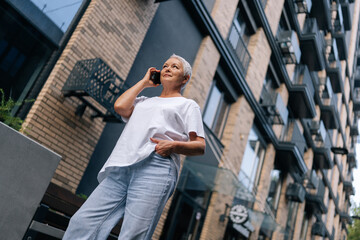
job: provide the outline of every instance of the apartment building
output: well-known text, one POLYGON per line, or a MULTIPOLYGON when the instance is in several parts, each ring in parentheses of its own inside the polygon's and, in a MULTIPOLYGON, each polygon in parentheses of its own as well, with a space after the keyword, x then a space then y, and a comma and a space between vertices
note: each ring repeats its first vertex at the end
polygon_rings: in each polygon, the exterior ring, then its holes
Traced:
MULTIPOLYGON (((347 225, 352 221, 349 215, 350 197, 354 193, 352 170, 356 165, 355 143, 358 132, 358 114, 360 110, 360 72, 358 68, 360 0, 170 0, 166 1, 140 0, 128 1, 84 0, 67 31, 58 37, 58 41, 43 59, 42 64, 30 69, 21 86, 16 84, 23 99, 31 97, 36 100, 29 106, 21 106, 13 113, 24 118, 23 126, 28 136, 61 155, 62 159, 50 184, 77 198, 76 194, 89 195, 97 184, 96 176, 112 150, 124 126, 119 117, 113 110, 113 104, 117 96, 140 80, 149 66, 159 67, 173 53, 184 56, 193 66, 193 76, 182 95, 196 101, 202 110, 206 134, 207 149, 203 156, 182 158, 182 169, 176 191, 168 203, 152 239, 347 239, 347 225)), ((43 31, 20 10, 25 1, 7 0, 1 3, 1 10, 12 16, 17 16, 20 28, 27 24, 38 31, 39 39, 49 40, 50 31, 43 31)), ((0 66, 4 65, 9 50, 3 43, 0 47, 0 66)), ((62 222, 54 225, 60 232, 66 228, 67 214, 59 214, 62 222)), ((143 90, 142 95, 154 96, 160 93, 161 88, 143 90)), ((8 39, 9 33, 2 28, 0 43, 8 39)), ((34 219, 51 225, 46 217, 37 219, 38 214, 34 219)), ((42 228, 42 234, 51 234, 47 228, 42 228)), ((9 94, 13 87, 2 86, 9 94)), ((28 232, 36 239, 33 228, 28 232)), ((10 76, 12 72, 1 67, 10 76)), ((11 21, 2 17, 2 22, 11 21)))

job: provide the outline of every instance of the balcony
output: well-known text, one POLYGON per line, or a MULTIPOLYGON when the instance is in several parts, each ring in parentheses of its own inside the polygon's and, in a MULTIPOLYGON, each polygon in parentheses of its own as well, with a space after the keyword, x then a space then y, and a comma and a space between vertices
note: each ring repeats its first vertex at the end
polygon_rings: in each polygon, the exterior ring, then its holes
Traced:
POLYGON ((355 195, 355 190, 351 180, 345 180, 343 184, 344 190, 345 191, 347 195, 355 195))
POLYGON ((333 167, 333 163, 330 152, 331 144, 330 138, 328 134, 322 121, 317 121, 309 119, 303 119, 302 121, 304 129, 304 134, 306 138, 308 144, 313 150, 314 154, 313 161, 314 161, 313 166, 314 169, 330 169, 333 167))
POLYGON ((307 191, 306 196, 306 207, 310 212, 315 213, 319 213, 323 214, 327 213, 327 207, 324 202, 325 187, 323 181, 319 181, 319 183, 316 190, 313 190, 307 191))
POLYGON ((352 26, 352 18, 350 10, 350 5, 348 0, 340 0, 341 10, 342 8, 343 21, 344 27, 346 31, 350 31, 352 26))
POLYGON ((352 125, 351 123, 350 130, 350 136, 358 136, 359 134, 358 125, 358 121, 357 117, 354 117, 354 120, 352 125))
POLYGON ((353 111, 356 112, 360 111, 360 87, 358 88, 354 88, 353 91, 353 111))
POLYGON ((324 55, 323 57, 324 38, 323 33, 319 31, 316 19, 314 18, 307 18, 304 25, 302 34, 300 36, 300 46, 302 54, 301 58, 303 62, 307 65, 310 71, 320 71, 325 68, 324 55))
POLYGON ((296 13, 310 13, 310 12, 312 5, 312 0, 293 0, 294 2, 295 9, 296 13))
POLYGON ((347 156, 347 161, 349 165, 350 169, 356 167, 357 167, 356 158, 356 152, 354 147, 353 147, 349 149, 349 152, 347 156))
POLYGON ((346 60, 348 52, 346 39, 344 26, 343 23, 343 17, 341 5, 335 5, 337 4, 333 5, 332 6, 332 11, 337 13, 335 14, 337 18, 332 19, 332 36, 336 41, 338 49, 339 59, 342 60, 346 60))
POLYGON ((265 112, 265 113, 268 118, 268 120, 271 125, 276 124, 285 125, 287 124, 288 116, 288 111, 286 106, 282 99, 280 94, 275 92, 268 92, 264 87, 261 94, 263 100, 260 104, 260 105, 265 112))
POLYGON ((299 63, 301 56, 301 51, 299 45, 299 41, 297 37, 296 32, 291 30, 292 31, 287 31, 279 32, 277 36, 277 42, 281 50, 284 65, 285 64, 294 64, 299 63))
POLYGON ((306 65, 296 65, 294 75, 291 86, 289 89, 289 99, 288 104, 292 110, 293 113, 296 118, 313 118, 316 114, 314 98, 314 93, 315 91, 309 71, 306 65))
MULTIPOLYGON (((357 66, 354 75, 355 73, 354 82, 354 88, 360 88, 360 66, 357 66)), ((358 56, 360 57, 360 50, 359 52, 360 48, 359 50, 358 48, 359 54, 358 56)))
POLYGON ((287 186, 286 194, 286 198, 290 201, 300 202, 300 203, 304 202, 306 193, 305 189, 301 184, 297 183, 292 183, 287 186))
POLYGON ((329 31, 331 28, 331 19, 330 8, 330 4, 329 0, 315 0, 317 1, 313 1, 311 10, 310 15, 311 18, 316 18, 318 25, 319 29, 329 31))
POLYGON ((315 189, 318 185, 319 179, 317 175, 315 170, 312 170, 307 173, 307 179, 308 179, 306 187, 308 188, 315 189))
POLYGON ((314 223, 311 230, 311 234, 314 235, 324 237, 326 236, 326 228, 325 224, 321 221, 318 221, 314 223))
POLYGON ((81 117, 88 106, 90 108, 96 113, 91 116, 92 118, 101 117, 106 121, 110 121, 121 122, 121 117, 114 111, 114 104, 118 96, 126 90, 124 82, 104 61, 99 58, 94 59, 82 60, 77 62, 71 72, 62 90, 65 97, 77 97, 82 103, 76 110, 75 114, 81 117))
POLYGON ((343 164, 339 160, 335 154, 334 160, 335 159, 336 164, 338 168, 339 174, 339 180, 340 182, 344 182, 343 168, 343 164))
POLYGON ((248 51, 247 46, 244 41, 237 25, 233 22, 230 31, 227 42, 229 49, 232 49, 231 53, 233 54, 234 58, 244 75, 245 77, 251 58, 250 54, 248 51))
POLYGON ((326 69, 327 75, 330 79, 333 91, 336 93, 342 93, 344 88, 343 83, 341 62, 340 62, 338 57, 339 55, 338 51, 337 44, 333 38, 330 43, 330 40, 327 44, 327 45, 331 45, 331 52, 328 56, 326 64, 326 69))
POLYGON ((322 92, 320 94, 320 101, 321 119, 324 123, 325 127, 328 129, 339 129, 339 115, 337 107, 337 96, 333 93, 331 84, 329 79, 328 78, 324 79, 324 80, 326 84, 322 86, 323 88, 322 92))
POLYGON ((352 220, 349 214, 344 211, 341 211, 339 215, 340 215, 340 221, 346 223, 351 223, 352 221, 352 220))
POLYGON ((304 163, 303 156, 306 149, 307 148, 305 138, 301 132, 297 122, 293 119, 289 119, 288 124, 287 123, 284 133, 280 137, 278 146, 276 149, 276 153, 275 162, 276 168, 289 172, 294 175, 298 174, 301 176, 306 173, 308 169, 304 163))

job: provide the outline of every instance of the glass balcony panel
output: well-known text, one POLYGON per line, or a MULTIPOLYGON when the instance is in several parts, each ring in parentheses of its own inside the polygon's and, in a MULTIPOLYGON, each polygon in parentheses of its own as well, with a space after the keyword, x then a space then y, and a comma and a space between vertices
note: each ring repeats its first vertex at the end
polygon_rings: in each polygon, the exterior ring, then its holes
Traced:
POLYGON ((314 18, 307 18, 305 21, 302 33, 300 36, 300 44, 302 55, 301 57, 303 62, 306 63, 310 71, 319 71, 324 69, 325 65, 324 58, 323 54, 324 40, 323 32, 319 30, 316 19, 314 18))

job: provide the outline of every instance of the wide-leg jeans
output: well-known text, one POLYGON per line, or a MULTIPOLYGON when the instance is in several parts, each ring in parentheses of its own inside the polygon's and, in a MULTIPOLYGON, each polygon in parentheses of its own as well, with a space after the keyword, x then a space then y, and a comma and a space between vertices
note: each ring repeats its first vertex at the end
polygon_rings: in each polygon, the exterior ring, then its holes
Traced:
POLYGON ((167 201, 174 191, 177 179, 177 170, 174 161, 169 157, 163 157, 154 152, 149 157, 134 165, 123 167, 113 167, 107 169, 107 175, 71 219, 63 239, 69 240, 92 239, 106 239, 114 226, 124 217, 120 234, 118 239, 122 240, 145 239, 151 239, 153 233, 167 201))

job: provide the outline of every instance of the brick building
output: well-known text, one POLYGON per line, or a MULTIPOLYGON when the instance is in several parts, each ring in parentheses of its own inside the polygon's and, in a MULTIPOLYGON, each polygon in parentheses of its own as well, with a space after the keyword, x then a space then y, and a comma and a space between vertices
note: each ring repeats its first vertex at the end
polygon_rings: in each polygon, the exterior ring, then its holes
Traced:
MULTIPOLYGON (((351 220, 349 215, 350 197, 354 192, 352 181, 352 169, 356 166, 355 147, 358 125, 360 74, 357 61, 360 43, 358 39, 360 0, 197 0, 139 1, 84 0, 67 31, 51 42, 47 55, 42 57, 42 64, 23 78, 19 96, 36 99, 33 103, 21 106, 13 113, 24 118, 23 126, 29 136, 62 156, 51 183, 72 194, 90 194, 97 184, 96 175, 112 150, 124 126, 115 115, 111 104, 119 93, 140 80, 149 66, 159 67, 173 53, 181 55, 193 65, 193 76, 183 93, 185 97, 193 99, 201 106, 205 126, 207 147, 205 155, 200 157, 182 157, 182 170, 176 192, 168 203, 152 239, 347 239, 347 225, 351 220)), ((13 0, 7 0, 1 4, 1 10, 18 16, 19 21, 38 26, 21 12, 21 2, 13 0)), ((36 28, 40 41, 47 42, 52 39, 47 31, 36 28)), ((141 95, 154 96, 160 93, 160 89, 146 89, 141 95)), ((0 51, 0 59, 6 59, 6 51, 0 51)), ((10 94, 12 87, 3 86, 10 94)))

